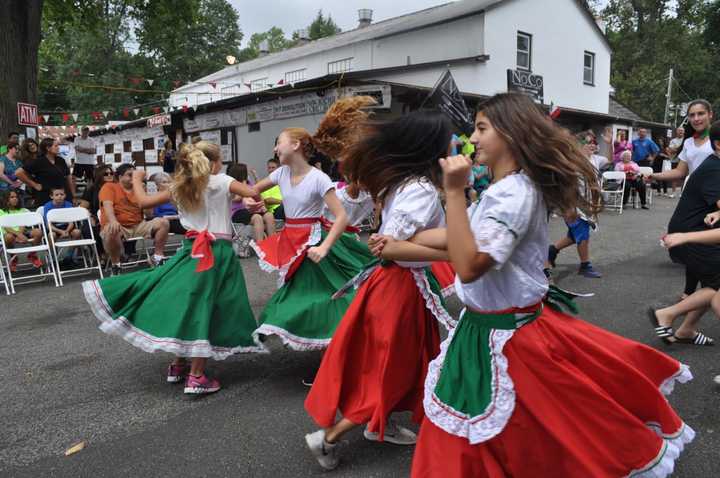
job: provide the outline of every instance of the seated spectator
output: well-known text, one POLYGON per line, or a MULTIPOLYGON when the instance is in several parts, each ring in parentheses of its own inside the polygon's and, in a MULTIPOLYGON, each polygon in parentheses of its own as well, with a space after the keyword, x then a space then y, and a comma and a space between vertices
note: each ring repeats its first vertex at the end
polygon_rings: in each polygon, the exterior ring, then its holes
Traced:
POLYGON ((630 197, 631 190, 635 189, 639 195, 642 209, 648 209, 646 202, 646 188, 644 179, 640 173, 639 165, 632 160, 632 151, 626 150, 621 155, 621 162, 616 165, 615 170, 623 172, 626 174, 625 188, 624 191, 623 205, 626 205, 630 197))
POLYGON ((122 164, 116 170, 117 183, 106 183, 99 193, 99 197, 102 209, 101 218, 101 236, 103 240, 105 251, 110 255, 111 263, 111 275, 118 275, 120 271, 121 254, 123 250, 123 239, 137 237, 153 237, 155 250, 152 260, 154 265, 158 265, 165 261, 164 250, 169 230, 169 221, 164 218, 155 218, 149 221, 143 220, 143 212, 134 196, 132 188, 132 175, 134 168, 131 164, 122 164))
POLYGON ((68 199, 72 201, 75 194, 75 186, 66 162, 59 154, 59 142, 50 138, 44 138, 40 144, 39 156, 33 162, 23 164, 16 172, 16 176, 30 188, 34 191, 35 205, 41 205, 49 201, 52 188, 64 188, 68 199))
MULTIPOLYGON (((100 224, 97 216, 100 206, 99 193, 103 185, 107 182, 113 182, 114 176, 111 165, 102 165, 95 168, 93 175, 93 179, 84 190, 83 195, 79 201, 79 206, 88 209, 90 216, 90 222, 99 254, 104 255, 104 250, 102 241, 100 237, 100 224)), ((90 237, 89 227, 87 222, 83 222, 81 227, 82 237, 90 237)))
MULTIPOLYGON (((167 219, 170 224, 170 232, 183 235, 188 231, 181 225, 179 218, 178 211, 176 207, 171 201, 153 208, 153 217, 159 217, 167 219)), ((154 174, 150 177, 150 181, 154 182, 159 192, 165 191, 169 189, 172 180, 170 174, 163 172, 154 174)))
MULTIPOLYGON (((15 228, 4 228, 0 233, 4 234, 5 245, 9 248, 23 245, 27 246, 30 245, 34 246, 39 245, 42 241, 42 231, 38 228, 33 228, 17 227, 15 228)), ((20 207, 20 198, 17 191, 11 190, 0 193, 0 216, 29 212, 27 209, 20 207)), ((36 253, 29 253, 27 257, 36 268, 40 268, 43 264, 36 253)), ((17 268, 17 257, 15 254, 10 261, 10 271, 15 272, 17 268)))
MULTIPOLYGON (((275 218, 273 214, 269 212, 264 202, 260 197, 250 198, 245 198, 238 196, 233 198, 232 217, 232 222, 248 225, 251 225, 253 229, 253 238, 257 242, 275 233, 275 218)), ((242 183, 248 184, 248 170, 245 164, 240 163, 230 166, 227 174, 242 183)))
POLYGON ((82 238, 80 230, 76 229, 74 223, 48 223, 47 216, 49 211, 55 209, 72 208, 73 204, 66 200, 65 189, 56 187, 51 189, 51 200, 43 205, 44 213, 44 219, 47 226, 55 241, 66 239, 71 239, 76 240, 82 238))
POLYGON ((22 182, 17 177, 15 173, 22 165, 18 157, 19 146, 17 142, 10 142, 7 146, 7 150, 6 154, 0 157, 0 191, 12 189, 20 189, 22 182))

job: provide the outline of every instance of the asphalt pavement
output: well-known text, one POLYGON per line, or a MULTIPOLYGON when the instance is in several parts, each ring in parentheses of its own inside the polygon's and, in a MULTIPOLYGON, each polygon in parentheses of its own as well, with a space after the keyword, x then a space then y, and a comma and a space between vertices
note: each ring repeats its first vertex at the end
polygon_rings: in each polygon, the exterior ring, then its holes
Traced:
MULTIPOLYGON (((303 435, 317 428, 302 408, 307 391, 300 379, 319 364, 320 356, 317 352, 300 353, 286 350, 273 340, 270 355, 246 355, 211 364, 211 372, 221 380, 224 389, 212 396, 191 399, 183 395, 181 386, 165 384, 163 375, 171 357, 163 353, 147 354, 115 337, 101 333, 83 298, 79 278, 73 278, 62 289, 46 284, 18 286, 15 297, 0 296, 0 359, 6 368, 0 383, 0 421, 0 476, 19 477, 281 477, 325 476, 305 447, 303 435), (86 448, 68 457, 63 454, 70 446, 84 440, 86 448)), ((679 459, 674 477, 701 478, 720 476, 717 451, 720 447, 720 389, 711 379, 720 372, 719 347, 665 346, 655 339, 644 312, 646 306, 670 303, 683 291, 683 269, 671 263, 658 242, 677 200, 657 197, 650 211, 627 209, 621 216, 611 211, 601 214, 600 229, 591 237, 593 263, 605 276, 601 279, 588 279, 577 276, 577 254, 569 248, 560 254, 555 276, 560 286, 596 295, 580 301, 583 319, 632 339, 657 347, 689 365, 695 377, 692 382, 677 387, 669 400, 698 435, 679 459)), ((413 448, 364 441, 360 429, 347 435, 342 446, 342 465, 331 475, 338 477, 408 477, 413 448)), ((257 315, 275 288, 275 278, 260 271, 254 259, 242 260, 252 305, 257 315)), ((720 323, 710 314, 703 319, 703 332, 720 340, 720 323)), ((552 237, 559 238, 566 232, 560 219, 554 218, 551 225, 552 237)), ((451 312, 458 314, 459 303, 451 301, 451 312)), ((405 414, 400 422, 409 423, 405 414)))

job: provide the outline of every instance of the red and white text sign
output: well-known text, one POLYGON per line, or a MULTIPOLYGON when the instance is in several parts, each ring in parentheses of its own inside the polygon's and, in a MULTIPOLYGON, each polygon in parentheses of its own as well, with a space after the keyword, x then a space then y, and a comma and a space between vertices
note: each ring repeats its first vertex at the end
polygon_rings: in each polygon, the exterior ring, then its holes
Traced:
POLYGON ((17 108, 18 124, 25 126, 37 126, 38 124, 37 105, 30 104, 24 103, 17 103, 17 108))
POLYGON ((150 128, 167 125, 171 124, 171 118, 169 114, 163 114, 157 115, 151 117, 147 119, 147 127, 150 128))

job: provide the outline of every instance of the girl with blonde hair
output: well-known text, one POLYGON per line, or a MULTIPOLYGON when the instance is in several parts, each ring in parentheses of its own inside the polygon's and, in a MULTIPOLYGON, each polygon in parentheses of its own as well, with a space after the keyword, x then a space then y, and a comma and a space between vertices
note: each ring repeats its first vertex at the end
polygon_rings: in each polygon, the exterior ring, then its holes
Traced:
POLYGON ((219 382, 204 375, 207 358, 222 360, 234 354, 249 352, 266 352, 265 347, 251 336, 256 324, 250 305, 241 266, 231 247, 232 232, 230 217, 230 205, 233 195, 253 196, 257 193, 251 188, 220 172, 222 167, 221 152, 217 145, 201 140, 194 145, 182 147, 177 159, 177 168, 170 189, 148 196, 143 187, 145 171, 135 171, 133 178, 134 193, 141 207, 149 208, 172 201, 177 205, 180 221, 187 231, 182 248, 162 266, 149 270, 83 283, 85 297, 106 333, 118 335, 130 343, 148 352, 163 351, 174 354, 177 358, 168 366, 167 383, 185 382, 185 394, 203 394, 215 392, 221 388, 219 382), (187 365, 186 358, 191 358, 191 363, 187 365))
MULTIPOLYGON (((279 184, 286 216, 285 227, 281 232, 253 245, 262 270, 279 272, 279 289, 272 297, 262 312, 255 335, 276 335, 288 346, 295 350, 315 350, 327 347, 354 293, 333 301, 331 296, 373 259, 366 244, 358 241, 355 228, 349 224, 345 204, 353 211, 353 221, 362 214, 362 205, 359 214, 354 214, 358 206, 350 203, 360 197, 356 194, 336 194, 336 186, 325 173, 309 164, 309 159, 318 151, 337 160, 342 160, 345 149, 353 140, 357 124, 369 116, 362 108, 375 103, 370 97, 351 97, 337 100, 327 112, 314 136, 302 128, 289 128, 280 133, 275 149, 282 165, 255 186, 260 192, 279 184)), ((309 385, 313 379, 308 377, 303 382, 309 385)))

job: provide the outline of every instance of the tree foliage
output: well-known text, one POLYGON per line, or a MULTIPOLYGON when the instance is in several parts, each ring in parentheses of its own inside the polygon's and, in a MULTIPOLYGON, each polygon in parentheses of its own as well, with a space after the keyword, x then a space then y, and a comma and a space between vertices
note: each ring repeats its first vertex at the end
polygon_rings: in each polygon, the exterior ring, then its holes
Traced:
POLYGON ((717 29, 720 24, 720 0, 610 0, 601 12, 607 26, 607 35, 613 49, 611 80, 619 100, 630 105, 644 117, 661 122, 664 115, 669 69, 673 68, 676 81, 671 100, 675 103, 686 102, 695 98, 706 98, 720 107, 720 78, 717 74, 720 64, 717 29))
MULTIPOLYGON (((171 2, 147 0, 45 0, 42 21, 43 39, 39 51, 40 74, 40 110, 45 111, 78 111, 85 112, 111 110, 111 118, 129 119, 128 111, 138 106, 158 104, 166 97, 165 93, 178 85, 207 75, 226 66, 226 55, 239 56, 242 37, 238 24, 238 14, 226 0, 175 0, 171 2), (152 79, 152 85, 143 79, 152 79)), ((87 115, 80 122, 91 122, 87 115)))

